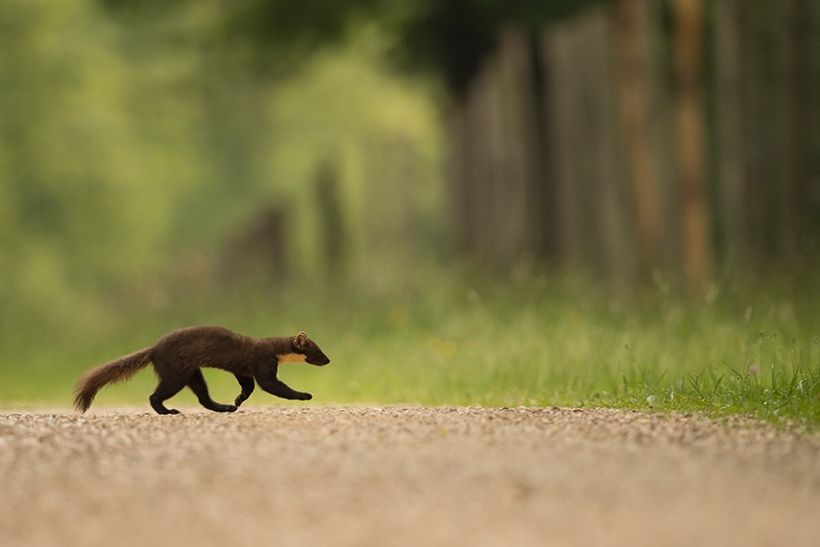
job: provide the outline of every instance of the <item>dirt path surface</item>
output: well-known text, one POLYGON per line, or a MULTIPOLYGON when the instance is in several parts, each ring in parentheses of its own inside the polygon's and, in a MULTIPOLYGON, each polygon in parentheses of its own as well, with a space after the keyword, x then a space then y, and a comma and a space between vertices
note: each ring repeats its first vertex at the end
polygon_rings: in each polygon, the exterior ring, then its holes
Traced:
POLYGON ((284 407, 246 410, 228 416, 191 409, 179 416, 160 416, 137 410, 111 412, 105 409, 83 416, 55 413, 2 413, 0 417, 0 540, 2 546, 117 546, 174 545, 381 546, 708 545, 820 545, 820 441, 748 422, 725 424, 694 417, 656 416, 611 410, 436 408, 403 407, 365 408, 284 407))

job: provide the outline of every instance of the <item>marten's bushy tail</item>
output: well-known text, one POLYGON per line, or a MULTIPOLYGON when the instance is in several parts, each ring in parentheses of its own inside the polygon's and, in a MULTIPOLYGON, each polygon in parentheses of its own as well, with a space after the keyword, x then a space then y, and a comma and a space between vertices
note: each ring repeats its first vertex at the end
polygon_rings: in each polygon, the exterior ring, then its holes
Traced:
POLYGON ((102 364, 85 372, 76 385, 74 402, 77 410, 84 412, 89 408, 98 390, 107 384, 127 380, 150 363, 153 356, 153 346, 133 353, 108 363, 102 364))

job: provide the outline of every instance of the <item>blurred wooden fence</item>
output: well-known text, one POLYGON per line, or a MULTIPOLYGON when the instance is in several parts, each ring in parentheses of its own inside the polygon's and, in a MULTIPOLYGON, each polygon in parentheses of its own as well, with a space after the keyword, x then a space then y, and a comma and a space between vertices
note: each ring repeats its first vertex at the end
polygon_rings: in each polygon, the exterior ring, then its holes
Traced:
POLYGON ((533 258, 554 265, 569 264, 589 268, 602 277, 631 284, 649 279, 655 270, 682 270, 696 292, 717 275, 765 271, 773 265, 793 272, 812 265, 820 233, 820 132, 818 95, 820 7, 809 0, 619 0, 591 8, 536 35, 511 25, 501 30, 496 47, 464 93, 455 98, 451 118, 453 147, 451 200, 455 248, 502 272, 518 260, 533 258))

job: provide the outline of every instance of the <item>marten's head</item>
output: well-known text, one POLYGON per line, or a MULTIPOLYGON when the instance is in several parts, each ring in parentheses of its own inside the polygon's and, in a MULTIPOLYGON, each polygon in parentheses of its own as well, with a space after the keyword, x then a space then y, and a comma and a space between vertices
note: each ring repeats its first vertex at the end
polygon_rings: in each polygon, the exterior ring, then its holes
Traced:
POLYGON ((329 358, 323 353, 317 344, 308 338, 304 331, 300 331, 292 340, 293 352, 283 355, 278 356, 279 363, 286 362, 292 362, 305 363, 320 366, 324 366, 330 362, 329 358))

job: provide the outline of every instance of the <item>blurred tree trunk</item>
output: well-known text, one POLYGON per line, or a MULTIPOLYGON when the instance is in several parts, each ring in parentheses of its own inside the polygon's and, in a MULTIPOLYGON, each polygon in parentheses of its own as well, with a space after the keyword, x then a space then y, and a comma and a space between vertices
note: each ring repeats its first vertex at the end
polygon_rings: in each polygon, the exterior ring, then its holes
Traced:
POLYGON ((329 279, 333 281, 339 281, 344 279, 346 273, 347 261, 346 253, 347 249, 346 234, 343 216, 342 192, 340 186, 340 169, 337 160, 325 159, 318 163, 315 181, 317 208, 321 220, 320 237, 320 248, 325 269, 329 279))
POLYGON ((476 230, 473 224, 473 192, 471 186, 470 166, 472 161, 472 142, 470 138, 472 131, 469 103, 467 97, 455 97, 451 107, 449 128, 452 149, 450 163, 450 167, 452 224, 453 247, 457 253, 470 256, 474 252, 476 243, 474 239, 476 230))
POLYGON ((811 186, 813 177, 817 176, 813 145, 814 138, 813 101, 814 88, 812 84, 811 33, 812 17, 809 0, 778 0, 776 14, 777 30, 776 63, 777 69, 776 107, 777 141, 776 149, 778 160, 777 193, 779 201, 780 252, 786 266, 792 269, 807 257, 808 245, 812 229, 811 186))
POLYGON ((542 167, 539 157, 541 151, 536 103, 537 99, 535 84, 535 50, 529 35, 521 29, 507 27, 502 30, 497 58, 499 76, 501 107, 504 141, 499 143, 505 151, 499 161, 502 166, 502 176, 496 178, 495 192, 497 203, 503 205, 499 211, 498 224, 500 240, 495 251, 503 264, 510 264, 532 254, 535 244, 535 234, 540 231, 534 199, 534 188, 541 183, 542 167))
POLYGON ((586 21, 586 31, 582 37, 583 43, 588 45, 591 84, 596 106, 589 127, 593 132, 594 155, 592 159, 599 185, 598 212, 601 218, 599 226, 602 249, 601 256, 604 260, 603 269, 605 275, 622 287, 635 281, 635 247, 633 241, 633 232, 628 224, 628 196, 625 186, 623 158, 617 113, 616 76, 613 66, 615 58, 612 51, 615 35, 614 19, 609 10, 599 7, 591 12, 586 21))
POLYGON ((677 90, 677 122, 678 176, 681 195, 684 261, 685 271, 690 288, 697 292, 702 291, 711 277, 713 256, 710 217, 706 187, 706 165, 705 116, 702 94, 702 27, 703 13, 701 0, 674 0, 672 4, 674 20, 674 60, 677 90))
POLYGON ((456 99, 452 112, 453 156, 453 196, 456 215, 456 243, 461 250, 502 271, 533 252, 543 231, 538 199, 533 199, 543 181, 543 169, 536 103, 536 82, 533 49, 526 33, 517 28, 507 27, 501 31, 496 50, 490 55, 464 95, 456 99))
POLYGON ((766 105, 766 80, 764 76, 764 61, 762 40, 753 4, 750 0, 744 0, 738 3, 738 17, 740 37, 740 56, 741 82, 739 100, 743 107, 742 128, 744 139, 744 169, 746 198, 744 202, 746 220, 745 231, 746 248, 750 254, 743 259, 758 271, 766 267, 773 250, 772 221, 774 212, 772 196, 767 195, 766 186, 771 179, 775 158, 770 155, 770 134, 769 117, 766 105))
POLYGON ((650 115, 652 76, 651 58, 648 45, 649 25, 645 0, 617 0, 615 5, 618 51, 620 106, 621 121, 631 184, 637 248, 638 277, 643 281, 650 280, 653 268, 659 266, 662 235, 661 207, 657 161, 657 143, 653 142, 650 115))
POLYGON ((467 103, 469 126, 469 132, 464 135, 468 142, 469 158, 466 168, 467 186, 470 193, 468 201, 470 208, 468 212, 470 219, 468 224, 472 230, 470 237, 472 255, 486 264, 491 254, 490 248, 494 241, 494 235, 496 224, 496 212, 493 206, 494 182, 497 166, 495 161, 493 136, 498 136, 496 132, 500 131, 498 124, 497 104, 492 90, 493 76, 491 69, 486 66, 481 74, 473 81, 468 92, 467 103))
POLYGON ((544 36, 544 53, 548 60, 544 63, 551 69, 550 95, 551 103, 546 109, 552 136, 552 174, 555 180, 558 235, 558 250, 562 259, 572 266, 582 264, 586 255, 584 251, 587 245, 581 225, 581 182, 578 167, 582 158, 578 157, 579 125, 574 118, 581 109, 579 105, 578 84, 575 80, 577 63, 575 57, 575 28, 568 22, 554 25, 544 36))
POLYGON ((741 99, 742 91, 740 17, 739 4, 747 0, 723 0, 715 3, 714 28, 716 87, 716 117, 718 145, 719 186, 723 260, 725 266, 731 269, 737 263, 742 263, 748 259, 750 252, 747 236, 746 178, 744 157, 745 137, 743 126, 744 111, 741 99))
POLYGON ((729 272, 736 273, 746 270, 762 271, 772 253, 775 238, 771 235, 775 212, 773 196, 766 191, 776 157, 771 155, 772 143, 768 137, 769 111, 766 107, 766 80, 763 76, 763 41, 751 0, 724 0, 715 4, 715 22, 714 27, 717 106, 718 153, 723 259, 724 266, 729 272))
POLYGON ((571 20, 556 25, 543 34, 542 49, 546 65, 551 67, 550 91, 546 110, 550 127, 555 184, 557 188, 557 208, 560 220, 561 248, 568 263, 574 266, 590 266, 605 278, 614 280, 623 287, 633 276, 634 253, 625 214, 626 202, 623 190, 623 170, 619 160, 620 156, 614 87, 615 77, 612 69, 611 46, 613 35, 613 23, 606 8, 599 7, 571 20))

